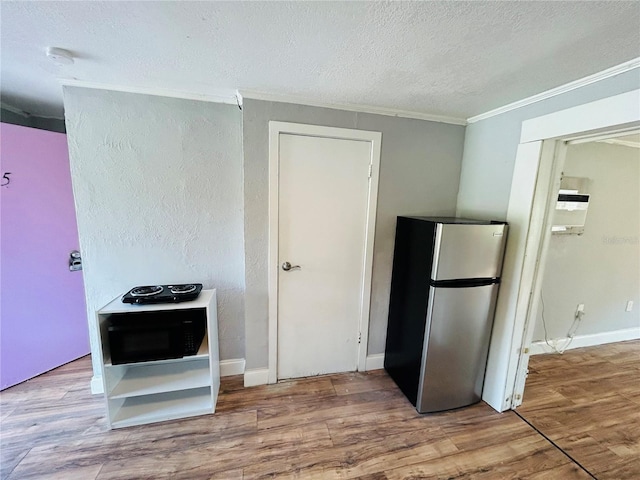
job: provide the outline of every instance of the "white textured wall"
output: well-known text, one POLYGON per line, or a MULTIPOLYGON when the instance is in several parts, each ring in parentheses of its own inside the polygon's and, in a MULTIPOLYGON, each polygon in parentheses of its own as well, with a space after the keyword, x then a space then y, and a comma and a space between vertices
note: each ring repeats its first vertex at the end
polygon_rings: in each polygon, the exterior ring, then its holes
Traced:
MULTIPOLYGON (((585 177, 589 179, 590 203, 583 235, 553 235, 550 241, 542 287, 545 307, 545 318, 549 339, 565 338, 574 318, 577 304, 585 304, 585 314, 577 330, 578 335, 593 334, 640 327, 640 149, 601 143, 569 145, 564 171, 565 176, 585 177), (624 312, 628 300, 634 301, 633 312, 624 312)), ((544 330, 539 307, 533 341, 544 340, 544 330)))
POLYGON ((243 110, 243 130, 245 201, 246 295, 245 311, 246 351, 247 369, 266 368, 268 358, 268 295, 267 272, 268 237, 268 122, 272 120, 376 131, 382 132, 382 146, 373 267, 372 290, 368 354, 383 353, 385 345, 396 216, 411 214, 436 215, 453 215, 455 211, 464 135, 464 127, 439 123, 282 103, 245 99, 243 110))
MULTIPOLYGON (((71 169, 84 271, 84 275, 92 352, 99 348, 94 323, 95 311, 114 298, 136 285, 193 282, 203 283, 205 288, 217 288, 220 349, 221 359, 244 358, 244 297, 242 141, 241 112, 234 106, 152 96, 72 87, 65 87, 64 96, 71 169)), ((94 354, 94 372, 99 375, 100 370, 94 354)))

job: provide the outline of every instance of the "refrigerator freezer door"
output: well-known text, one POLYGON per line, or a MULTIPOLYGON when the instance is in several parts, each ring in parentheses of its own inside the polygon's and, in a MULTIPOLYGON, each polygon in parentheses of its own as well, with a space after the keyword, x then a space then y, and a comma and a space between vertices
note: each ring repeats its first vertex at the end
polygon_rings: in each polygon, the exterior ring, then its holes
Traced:
POLYGON ((416 407, 419 413, 435 412, 466 406, 478 402, 481 398, 498 285, 493 284, 488 286, 464 288, 438 288, 430 287, 430 293, 419 387, 416 407))
POLYGON ((436 229, 432 276, 432 280, 444 280, 474 278, 495 278, 500 276, 507 230, 507 226, 503 224, 473 225, 462 224, 438 224, 436 229))

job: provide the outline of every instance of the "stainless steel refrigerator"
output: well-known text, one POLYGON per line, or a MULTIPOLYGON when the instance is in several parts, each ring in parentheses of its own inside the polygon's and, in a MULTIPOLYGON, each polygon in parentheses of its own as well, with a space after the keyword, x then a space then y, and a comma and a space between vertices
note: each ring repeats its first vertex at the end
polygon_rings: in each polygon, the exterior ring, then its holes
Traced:
POLYGON ((384 367, 420 413, 434 412, 463 407, 477 402, 481 399, 496 301, 508 227, 506 223, 443 217, 398 217, 397 224, 384 367))

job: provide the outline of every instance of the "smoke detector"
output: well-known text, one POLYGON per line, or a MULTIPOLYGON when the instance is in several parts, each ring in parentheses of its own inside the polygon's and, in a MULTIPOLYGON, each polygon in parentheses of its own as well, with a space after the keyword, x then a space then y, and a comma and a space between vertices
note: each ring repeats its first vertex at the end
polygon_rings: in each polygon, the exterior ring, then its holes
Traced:
POLYGON ((73 54, 69 51, 65 49, 54 47, 48 47, 46 51, 47 57, 53 61, 57 65, 63 66, 64 65, 70 65, 74 63, 73 54))

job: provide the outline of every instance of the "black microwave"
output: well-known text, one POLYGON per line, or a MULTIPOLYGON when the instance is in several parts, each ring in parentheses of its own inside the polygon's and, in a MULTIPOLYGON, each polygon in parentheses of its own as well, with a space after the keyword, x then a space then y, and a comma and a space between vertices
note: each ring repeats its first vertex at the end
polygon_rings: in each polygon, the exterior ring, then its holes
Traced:
POLYGON ((108 320, 107 328, 110 356, 112 365, 180 358, 197 354, 205 334, 205 319, 201 309, 182 309, 171 311, 149 311, 134 313, 127 313, 126 315, 112 314, 108 320))

